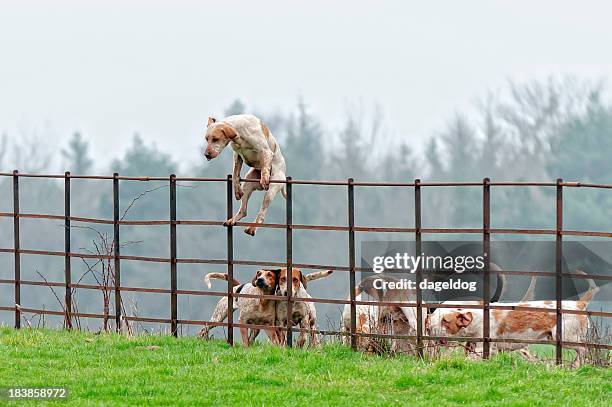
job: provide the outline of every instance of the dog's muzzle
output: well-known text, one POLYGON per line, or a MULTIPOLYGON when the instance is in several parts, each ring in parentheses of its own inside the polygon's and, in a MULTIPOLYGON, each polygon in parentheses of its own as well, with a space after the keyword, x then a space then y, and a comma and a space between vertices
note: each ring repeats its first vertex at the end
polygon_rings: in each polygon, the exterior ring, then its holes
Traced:
POLYGON ((267 286, 265 280, 262 278, 258 278, 256 281, 256 286, 259 288, 265 288, 267 286))

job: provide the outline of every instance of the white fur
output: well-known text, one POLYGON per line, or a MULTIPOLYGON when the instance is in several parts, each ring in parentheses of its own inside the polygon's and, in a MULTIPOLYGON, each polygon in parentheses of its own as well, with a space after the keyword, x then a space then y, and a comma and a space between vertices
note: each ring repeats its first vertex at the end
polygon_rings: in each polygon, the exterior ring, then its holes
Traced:
MULTIPOLYGON (((280 191, 286 198, 285 183, 270 183, 270 180, 286 180, 286 164, 279 145, 271 132, 267 138, 262 128, 262 121, 254 115, 243 114, 230 116, 219 122, 214 123, 209 126, 209 130, 213 129, 223 123, 232 127, 238 134, 229 143, 234 152, 233 182, 236 199, 241 200, 241 205, 237 213, 225 222, 226 225, 233 225, 246 216, 249 198, 254 190, 266 190, 262 205, 254 223, 263 223, 268 208, 275 195, 280 191), (260 180, 260 182, 254 181, 239 183, 241 166, 243 162, 252 168, 244 177, 245 179, 260 180)), ((245 229, 246 234, 255 235, 256 226, 250 226, 245 229)))
MULTIPOLYGON (((431 315, 428 322, 431 336, 479 338, 483 336, 483 309, 453 308, 438 308, 431 315), (464 313, 471 312, 472 320, 468 326, 460 328, 456 333, 450 333, 442 323, 444 316, 455 312, 464 313)), ((528 328, 520 332, 505 331, 500 334, 498 329, 508 315, 513 312, 520 312, 524 310, 500 310, 490 313, 490 337, 496 339, 556 340, 556 326, 549 330, 543 330, 528 328)), ((580 342, 585 340, 589 326, 588 318, 582 315, 562 314, 563 341, 580 342)), ((528 301, 515 303, 497 303, 497 305, 537 308, 555 309, 556 305, 555 301, 528 301)), ((525 350, 529 344, 520 343, 496 342, 491 344, 492 351, 510 351, 525 350)), ((581 302, 566 300, 561 302, 563 310, 583 310, 581 302)), ((577 357, 572 366, 579 366, 586 351, 584 347, 573 347, 577 352, 577 357)), ((482 351, 482 343, 477 343, 476 352, 482 351)), ((467 302, 463 305, 476 305, 467 302)))

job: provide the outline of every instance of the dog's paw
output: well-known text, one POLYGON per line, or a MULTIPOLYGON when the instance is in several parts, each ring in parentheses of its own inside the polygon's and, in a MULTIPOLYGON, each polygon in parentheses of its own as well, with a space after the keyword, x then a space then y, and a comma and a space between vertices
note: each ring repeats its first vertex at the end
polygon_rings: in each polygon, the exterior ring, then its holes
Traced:
POLYGON ((209 328, 206 326, 202 328, 198 334, 198 338, 201 339, 207 340, 210 339, 209 334, 209 328))
POLYGON ((252 226, 248 226, 250 227, 245 228, 244 232, 249 235, 254 236, 255 236, 256 230, 257 229, 252 226))
POLYGON ((262 176, 260 182, 260 184, 264 190, 268 191, 270 184, 270 180, 269 176, 262 176))
POLYGON ((239 186, 237 187, 235 187, 234 190, 236 200, 241 200, 244 194, 243 189, 239 186))
POLYGON ((227 219, 227 220, 223 222, 223 226, 232 226, 237 222, 235 222, 233 217, 229 219, 227 219))

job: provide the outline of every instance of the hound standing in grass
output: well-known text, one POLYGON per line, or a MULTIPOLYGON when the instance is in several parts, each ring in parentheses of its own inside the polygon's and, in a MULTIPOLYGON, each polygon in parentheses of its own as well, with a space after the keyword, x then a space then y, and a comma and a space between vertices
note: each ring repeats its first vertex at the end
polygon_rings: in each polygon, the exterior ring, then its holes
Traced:
MULTIPOLYGON (((556 314, 551 312, 523 309, 527 308, 541 308, 554 310, 557 302, 550 300, 545 301, 530 301, 515 303, 502 303, 506 306, 523 307, 518 310, 510 310, 492 309, 490 316, 490 334, 493 339, 556 340, 556 314)), ((483 309, 439 308, 427 318, 426 327, 429 334, 433 336, 462 337, 471 337, 475 338, 483 336, 483 309)), ((572 367, 579 367, 584 360, 587 352, 586 347, 577 344, 586 340, 590 326, 590 322, 587 315, 563 313, 562 318, 563 340, 572 343, 565 346, 576 350, 576 358, 572 363, 572 367)), ((590 288, 576 301, 570 300, 562 300, 562 310, 585 311, 590 301, 599 289, 592 279, 588 279, 590 288)), ((495 342, 492 347, 492 351, 520 351, 524 357, 532 358, 526 350, 528 343, 495 342)), ((482 344, 478 343, 475 349, 476 354, 482 352, 482 344)))
MULTIPOLYGON (((247 215, 248 200, 254 190, 265 190, 266 192, 259 212, 254 223, 263 223, 267 209, 275 196, 280 191, 286 199, 285 184, 281 183, 270 183, 270 180, 285 180, 286 165, 281 150, 269 129, 258 117, 248 114, 230 116, 218 122, 214 117, 209 117, 205 138, 207 142, 204 156, 209 161, 217 157, 229 143, 234 151, 233 158, 233 181, 234 193, 237 200, 241 200, 240 208, 234 216, 224 222, 225 226, 231 226, 247 215), (240 184, 240 173, 243 162, 251 168, 245 175, 245 179, 254 181, 246 181, 240 184)), ((245 229, 245 233, 254 236, 256 232, 256 226, 250 226, 245 229)))

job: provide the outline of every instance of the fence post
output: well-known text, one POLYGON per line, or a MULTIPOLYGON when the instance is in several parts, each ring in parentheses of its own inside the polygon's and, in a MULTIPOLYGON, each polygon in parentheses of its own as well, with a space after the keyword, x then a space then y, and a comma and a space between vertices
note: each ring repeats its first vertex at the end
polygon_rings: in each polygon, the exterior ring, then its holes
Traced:
POLYGON ((113 173, 113 201, 114 223, 114 238, 113 242, 114 254, 114 280, 115 302, 115 313, 116 331, 121 332, 121 297, 120 286, 121 282, 120 275, 120 224, 119 226, 120 213, 119 182, 118 173, 113 173))
POLYGON ((21 303, 20 274, 20 232, 19 209, 19 175, 17 170, 13 170, 13 215, 14 237, 14 278, 15 282, 14 289, 15 315, 15 328, 18 329, 21 327, 21 313, 20 309, 21 303))
POLYGON ((292 177, 286 177, 286 243, 287 283, 287 310, 286 317, 287 321, 286 344, 287 347, 292 347, 293 334, 292 327, 292 313, 293 315, 292 306, 292 260, 292 186, 291 181, 292 177))
POLYGON ((349 239, 349 261, 350 309, 351 322, 350 320, 351 348, 357 351, 356 319, 355 278, 355 242, 354 219, 354 191, 353 178, 348 178, 348 217, 349 239))
POLYGON ((65 172, 65 197, 65 246, 65 324, 68 329, 72 329, 72 300, 71 277, 71 259, 70 255, 71 249, 71 225, 70 221, 71 211, 71 189, 70 172, 65 172))
POLYGON ((490 310, 489 306, 490 290, 490 178, 483 178, 483 253, 485 257, 485 264, 483 272, 483 355, 483 359, 489 358, 490 352, 490 310))
MULTIPOLYGON (((417 313, 417 351, 419 357, 423 358, 424 353, 422 337, 423 336, 422 311, 423 313, 422 304, 422 291, 420 286, 422 279, 422 267, 420 262, 416 270, 416 291, 417 313)), ((420 179, 415 179, 415 255, 420 256, 422 250, 421 219, 421 192, 420 179)))
MULTIPOLYGON (((227 341, 232 347, 234 342, 233 333, 233 288, 232 284, 233 278, 233 226, 229 225, 227 227, 227 266, 228 282, 227 287, 228 309, 227 319, 228 327, 227 341)), ((232 176, 230 173, 227 177, 227 192, 226 196, 227 210, 227 220, 233 216, 233 189, 232 176)))
POLYGON ((563 198, 562 179, 557 179, 556 194, 556 239, 555 262, 556 284, 555 283, 556 293, 556 364, 558 365, 562 364, 562 352, 563 348, 562 343, 563 339, 562 326, 562 250, 563 207, 563 198))
POLYGON ((176 337, 178 334, 178 327, 177 322, 178 318, 177 303, 177 244, 176 221, 176 214, 177 210, 176 205, 176 175, 171 173, 170 178, 170 258, 171 300, 171 334, 176 337))

